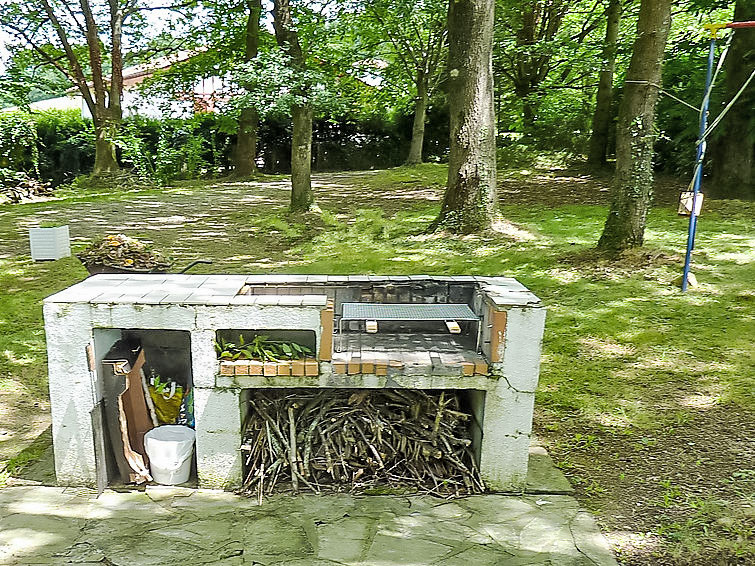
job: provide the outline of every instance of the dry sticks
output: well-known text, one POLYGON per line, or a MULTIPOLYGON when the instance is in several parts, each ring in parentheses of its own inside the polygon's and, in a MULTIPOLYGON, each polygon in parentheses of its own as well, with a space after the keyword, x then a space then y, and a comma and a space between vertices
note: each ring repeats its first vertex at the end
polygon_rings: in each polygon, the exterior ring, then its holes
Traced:
POLYGON ((452 391, 430 392, 411 390, 298 390, 253 391, 245 424, 242 448, 245 465, 245 480, 241 491, 261 499, 275 490, 278 485, 298 491, 301 486, 318 493, 325 488, 340 490, 363 491, 378 488, 410 488, 442 496, 483 492, 484 488, 470 448, 471 442, 467 432, 471 416, 461 410, 458 394, 452 391))

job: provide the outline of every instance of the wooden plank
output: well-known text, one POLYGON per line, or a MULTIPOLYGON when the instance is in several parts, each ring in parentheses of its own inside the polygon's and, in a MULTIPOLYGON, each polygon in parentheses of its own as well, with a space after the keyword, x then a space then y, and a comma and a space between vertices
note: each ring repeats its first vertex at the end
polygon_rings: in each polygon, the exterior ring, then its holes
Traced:
POLYGON ((474 370, 475 374, 483 375, 487 375, 489 369, 488 364, 483 361, 485 360, 479 360, 474 362, 474 370))
POLYGON ((319 365, 316 360, 311 358, 307 358, 305 362, 305 376, 315 376, 319 375, 319 365))
POLYGON ((328 361, 332 360, 333 346, 334 318, 334 306, 333 301, 328 301, 326 308, 321 311, 321 333, 319 353, 319 359, 323 361, 328 361))
POLYGON ((361 373, 361 358, 359 354, 354 354, 356 355, 352 355, 349 361, 347 370, 349 375, 353 375, 361 373))
POLYGON ((294 360, 292 363, 292 376, 305 376, 305 364, 304 360, 294 360))
POLYGON ((501 353, 505 340, 505 334, 507 314, 506 311, 500 311, 491 307, 491 331, 490 354, 490 362, 494 363, 502 361, 501 353))
POLYGON ((277 366, 276 362, 269 361, 271 362, 265 362, 263 366, 263 376, 273 376, 277 375, 277 366))
POLYGON ((461 329, 459 325, 456 321, 445 321, 445 324, 448 330, 451 334, 459 334, 461 333, 461 329))

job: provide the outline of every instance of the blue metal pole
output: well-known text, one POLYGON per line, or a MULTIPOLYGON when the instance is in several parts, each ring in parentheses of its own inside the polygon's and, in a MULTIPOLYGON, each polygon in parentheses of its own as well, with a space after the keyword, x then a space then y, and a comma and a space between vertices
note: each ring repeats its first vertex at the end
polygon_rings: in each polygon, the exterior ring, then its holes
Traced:
POLYGON ((694 245, 697 223, 696 206, 702 178, 703 162, 707 141, 702 141, 707 126, 710 92, 715 53, 716 38, 713 34, 710 41, 704 97, 702 103, 699 124, 700 124, 695 167, 694 171, 692 208, 689 221, 686 254, 681 288, 682 292, 686 292, 688 284, 692 252, 694 245))

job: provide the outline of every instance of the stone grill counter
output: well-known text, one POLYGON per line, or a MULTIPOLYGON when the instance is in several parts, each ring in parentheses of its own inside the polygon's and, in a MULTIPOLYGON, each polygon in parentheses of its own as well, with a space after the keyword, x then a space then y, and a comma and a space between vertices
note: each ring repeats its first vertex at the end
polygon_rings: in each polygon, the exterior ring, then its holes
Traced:
POLYGON ((518 491, 524 487, 545 312, 538 298, 514 279, 499 277, 446 276, 205 275, 96 275, 46 299, 44 303, 57 482, 66 485, 106 485, 109 480, 104 453, 107 448, 96 417, 104 394, 102 360, 111 345, 129 331, 154 344, 164 336, 170 352, 185 356, 194 392, 197 480, 201 487, 233 489, 241 484, 241 426, 249 391, 258 388, 398 388, 464 390, 473 418, 471 434, 483 481, 492 491, 518 491), (315 356, 294 370, 293 364, 264 365, 256 371, 253 363, 219 363, 213 345, 219 332, 270 331, 311 335, 315 356), (368 335, 358 321, 341 321, 344 303, 419 304, 466 304, 479 319, 466 322, 461 336, 444 333, 436 328, 429 334, 419 324, 378 323, 379 331, 368 335), (189 338, 181 342, 174 337, 182 333, 189 338))

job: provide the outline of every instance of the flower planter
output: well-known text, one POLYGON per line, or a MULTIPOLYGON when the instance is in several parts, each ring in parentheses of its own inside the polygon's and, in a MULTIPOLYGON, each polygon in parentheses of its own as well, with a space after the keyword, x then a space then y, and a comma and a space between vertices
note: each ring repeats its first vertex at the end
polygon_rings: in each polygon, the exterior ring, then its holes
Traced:
POLYGON ((111 266, 99 263, 86 263, 80 256, 79 258, 90 275, 103 274, 137 274, 160 273, 168 273, 167 269, 135 269, 124 267, 111 266))
POLYGON ((69 227, 66 225, 57 227, 45 228, 30 228, 29 231, 31 254, 32 259, 36 261, 51 260, 56 260, 71 255, 69 227))
POLYGON ((317 376, 319 373, 319 366, 317 360, 313 358, 307 358, 302 360, 269 362, 262 362, 258 360, 240 360, 236 361, 220 360, 220 374, 228 376, 237 375, 266 376, 270 377, 275 376, 317 376))

